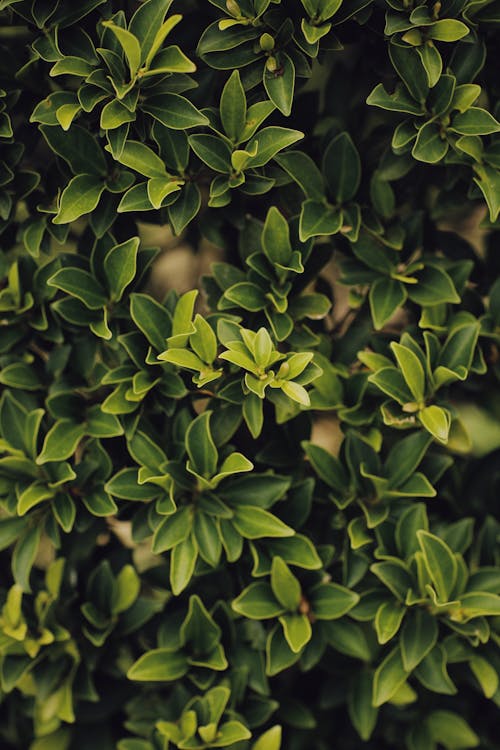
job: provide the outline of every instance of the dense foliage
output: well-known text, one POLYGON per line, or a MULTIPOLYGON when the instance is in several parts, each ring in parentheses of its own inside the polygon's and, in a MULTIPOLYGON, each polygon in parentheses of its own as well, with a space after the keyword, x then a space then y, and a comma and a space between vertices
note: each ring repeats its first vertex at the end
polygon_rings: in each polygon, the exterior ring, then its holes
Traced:
POLYGON ((161 750, 229 747, 235 750, 449 750, 497 748, 500 662, 499 429, 500 262, 498 258, 500 187, 499 2, 484 0, 0 0, 0 384, 0 744, 3 750, 161 750), (187 292, 153 283, 162 254, 147 241, 152 225, 158 237, 179 236, 195 250, 208 246, 219 253, 209 275, 187 292))

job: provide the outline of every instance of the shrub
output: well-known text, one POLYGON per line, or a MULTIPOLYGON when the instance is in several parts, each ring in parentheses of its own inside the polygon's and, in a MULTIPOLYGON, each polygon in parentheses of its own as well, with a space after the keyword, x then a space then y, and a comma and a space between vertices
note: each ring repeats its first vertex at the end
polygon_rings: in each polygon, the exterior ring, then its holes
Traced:
POLYGON ((0 0, 0 194, 1 265, 0 408, 0 733, 2 749, 155 750, 228 747, 237 750, 461 749, 498 747, 494 728, 500 699, 500 590, 498 505, 500 280, 496 282, 500 197, 499 3, 488 0, 192 0, 0 0), (199 286, 159 281, 159 269, 172 234, 196 251, 218 258, 199 286))

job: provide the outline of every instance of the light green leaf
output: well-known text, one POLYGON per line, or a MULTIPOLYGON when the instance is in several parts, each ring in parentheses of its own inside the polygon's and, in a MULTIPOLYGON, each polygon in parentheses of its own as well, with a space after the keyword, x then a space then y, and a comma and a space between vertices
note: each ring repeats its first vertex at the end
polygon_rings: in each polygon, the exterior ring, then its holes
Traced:
POLYGON ((141 48, 138 40, 133 33, 118 26, 111 21, 103 21, 102 25, 109 29, 116 37, 126 57, 129 67, 131 80, 135 78, 141 63, 141 48))
POLYGON ((62 193, 59 202, 58 211, 52 222, 57 225, 70 223, 84 215, 91 213, 96 207, 105 188, 104 182, 96 176, 89 174, 81 174, 74 177, 68 184, 62 193))
POLYGON ((447 443, 450 428, 451 420, 450 414, 447 410, 437 406, 431 405, 423 409, 418 412, 418 418, 426 430, 434 436, 440 443, 447 443))
POLYGON ((420 403, 423 399, 425 394, 425 375, 423 367, 418 357, 411 349, 396 342, 391 342, 391 348, 396 358, 399 367, 402 372, 407 385, 415 400, 420 403))
POLYGON ((188 670, 188 665, 186 657, 180 652, 173 652, 166 648, 152 649, 146 653, 137 660, 128 671, 127 675, 128 679, 136 681, 155 682, 169 682, 179 680, 188 670))
POLYGON ((232 607, 234 611, 241 615, 250 619, 262 620, 275 618, 284 613, 285 608, 276 598, 273 593, 271 586, 265 582, 258 582, 250 584, 232 603, 232 607))
POLYGON ((263 509, 258 507, 241 505, 236 508, 234 517, 232 520, 235 527, 242 536, 249 539, 258 539, 268 537, 286 537, 293 536, 294 530, 284 523, 274 515, 263 509))
POLYGON ((398 645, 388 654, 378 667, 374 675, 372 703, 374 707, 379 707, 390 700, 407 679, 408 674, 403 665, 400 647, 398 645))
POLYGON ((310 621, 306 615, 300 614, 284 614, 279 619, 283 629, 286 640, 291 649, 295 653, 299 653, 310 640, 312 636, 312 629, 310 621))
POLYGON ((272 562, 271 575, 271 585, 273 593, 276 598, 285 609, 291 612, 295 612, 300 604, 301 596, 301 587, 299 582, 291 572, 289 568, 282 558, 278 557, 274 557, 272 562))
POLYGON ((458 570, 457 561, 453 553, 445 542, 430 532, 423 530, 418 530, 417 535, 420 547, 424 555, 425 564, 429 575, 436 589, 438 596, 442 602, 448 601, 455 585, 458 570))
POLYGON ((52 427, 46 435, 40 455, 36 458, 36 463, 40 465, 50 462, 58 461, 62 461, 72 456, 78 444, 85 434, 86 429, 84 424, 77 424, 70 420, 58 420, 52 427))

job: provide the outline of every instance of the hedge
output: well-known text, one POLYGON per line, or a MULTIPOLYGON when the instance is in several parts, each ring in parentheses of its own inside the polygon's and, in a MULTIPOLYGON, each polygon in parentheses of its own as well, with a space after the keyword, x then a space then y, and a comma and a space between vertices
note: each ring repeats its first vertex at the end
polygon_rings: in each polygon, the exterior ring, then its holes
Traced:
POLYGON ((0 571, 0 743, 3 750, 165 750, 227 747, 236 750, 457 750, 497 748, 500 662, 500 426, 500 257, 500 88, 498 74, 500 3, 489 0, 0 0, 0 571), (160 275, 173 243, 215 260, 203 278, 183 285, 175 277, 175 261, 160 275))

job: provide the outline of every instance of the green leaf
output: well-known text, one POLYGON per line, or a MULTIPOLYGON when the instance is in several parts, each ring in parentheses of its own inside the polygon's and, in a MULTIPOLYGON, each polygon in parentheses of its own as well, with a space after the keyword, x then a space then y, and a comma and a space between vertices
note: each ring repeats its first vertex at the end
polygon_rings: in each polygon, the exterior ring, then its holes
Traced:
POLYGON ((103 21, 102 25, 109 29, 116 37, 126 57, 129 67, 131 80, 135 77, 141 64, 141 48, 138 40, 133 33, 118 26, 111 21, 103 21))
POLYGON ((306 407, 310 407, 310 399, 308 394, 304 387, 298 383, 290 381, 284 381, 280 386, 282 392, 292 400, 306 407))
POLYGON ((286 640, 289 646, 294 653, 299 653, 311 639, 312 635, 312 629, 311 624, 307 616, 302 614, 285 614, 279 618, 281 624, 283 629, 286 640))
POLYGON ((281 672, 296 662, 299 658, 299 654, 295 654, 290 648, 283 634, 282 627, 278 626, 269 634, 266 645, 266 675, 273 676, 281 672))
POLYGON ((378 107, 390 111, 402 112, 408 114, 421 114, 421 108, 400 84, 393 94, 388 94, 382 83, 378 83, 367 98, 366 103, 369 105, 378 107))
POLYGON ((193 183, 188 182, 181 189, 179 196, 173 204, 169 205, 167 209, 171 225, 175 235, 179 235, 197 215, 201 206, 201 194, 198 186, 193 183))
POLYGON ((302 189, 306 198, 312 199, 321 202, 324 198, 324 187, 322 174, 312 159, 306 154, 301 151, 287 151, 287 152, 276 155, 275 159, 280 166, 297 182, 302 189))
POLYGON ((30 485, 18 496, 17 509, 17 514, 21 516, 25 515, 29 510, 45 500, 53 498, 55 492, 43 484, 35 482, 36 483, 30 485))
POLYGON ((383 277, 376 279, 370 287, 369 296, 370 309, 375 329, 380 331, 387 322, 391 319, 398 309, 404 305, 407 295, 404 285, 398 280, 383 277))
POLYGON ((470 592, 460 596, 461 603, 460 608, 463 616, 468 619, 483 616, 500 616, 500 597, 496 594, 488 592, 470 592))
POLYGON ((282 731, 280 726, 276 725, 261 735, 257 741, 252 746, 252 750, 280 750, 281 746, 282 731))
POLYGON ((396 342, 391 342, 391 348, 396 358, 399 367, 402 372, 407 385, 415 400, 420 403, 423 399, 425 394, 425 375, 424 370, 419 358, 411 349, 396 342))
POLYGON ((229 174, 232 172, 231 157, 231 151, 228 145, 221 138, 211 135, 198 134, 189 136, 189 143, 192 149, 199 158, 208 166, 215 171, 225 174, 229 174))
POLYGON ((401 650, 403 663, 405 670, 409 672, 413 671, 431 650, 434 646, 437 640, 438 634, 438 627, 436 619, 422 609, 417 608, 408 613, 401 634, 401 650))
POLYGON ((401 372, 396 367, 384 367, 368 377, 368 381, 372 383, 389 396, 402 405, 412 402, 412 395, 401 372))
POLYGON ((399 631, 406 609, 397 602, 393 601, 389 601, 381 604, 377 611, 374 623, 379 644, 384 644, 390 641, 396 634, 399 631))
POLYGON ((87 174, 80 174, 72 179, 62 193, 59 202, 58 211, 52 222, 57 225, 70 223, 84 215, 91 213, 96 207, 105 188, 104 182, 95 175, 87 174))
POLYGON ((385 473, 389 478, 391 486, 398 487, 413 475, 423 458, 431 442, 431 438, 423 432, 416 432, 407 437, 397 441, 391 449, 385 463, 385 473))
POLYGON ((236 743, 249 739, 251 735, 250 731, 239 721, 228 721, 219 728, 215 739, 211 743, 211 747, 229 747, 236 743))
POLYGON ((323 171, 328 188, 336 203, 341 204, 353 199, 358 189, 361 177, 361 166, 359 154, 348 132, 343 132, 334 138, 327 147, 323 158, 323 171))
POLYGON ((407 285, 407 292, 411 300, 422 306, 433 305, 439 304, 444 302, 455 303, 461 302, 450 275, 437 266, 426 265, 424 269, 415 273, 416 284, 407 285))
POLYGON ((110 496, 103 492, 93 492, 83 496, 82 500, 87 509, 91 514, 99 517, 112 516, 118 511, 117 506, 110 496))
POLYGON ((140 44, 141 54, 141 64, 145 62, 152 49, 158 29, 161 25, 171 5, 173 0, 148 0, 142 3, 133 15, 129 25, 129 30, 138 40, 140 44))
POLYGON ((203 413, 191 422, 186 432, 186 448, 189 456, 191 468, 198 474, 203 477, 208 478, 212 477, 217 472, 218 452, 214 442, 210 428, 210 419, 212 412, 208 411, 203 413))
POLYGON ((450 711, 442 710, 437 710, 430 713, 426 721, 431 733, 433 740, 441 744, 448 750, 467 750, 479 746, 480 742, 479 738, 462 717, 458 714, 450 711))
POLYGON ((170 568, 170 584, 172 589, 172 593, 177 596, 187 587, 193 575, 198 555, 198 548, 192 534, 186 538, 186 539, 175 546, 171 555, 170 568))
POLYGON ((370 569, 402 603, 406 600, 407 594, 413 585, 412 579, 409 574, 406 566, 403 562, 396 558, 392 559, 374 563, 370 566, 370 569))
POLYGON ((104 261, 104 267, 112 300, 119 301, 122 297, 125 289, 135 277, 136 273, 137 254, 140 242, 139 237, 134 237, 122 243, 116 245, 108 252, 104 261))
POLYGON ((438 537, 425 530, 418 530, 417 535, 420 547, 424 555, 424 559, 427 571, 435 587, 437 593, 442 602, 448 601, 454 588, 457 577, 458 570, 457 561, 453 553, 445 542, 438 537))
POLYGON ((452 122, 451 129, 462 135, 486 135, 495 133, 500 131, 500 123, 487 111, 478 107, 470 107, 467 111, 454 115, 452 122))
POLYGON ((263 425, 263 400, 259 398, 256 394, 250 392, 245 398, 243 402, 242 413, 246 424, 253 438, 258 437, 261 433, 263 425))
POLYGON ((73 124, 67 132, 62 131, 59 127, 40 126, 40 130, 52 151, 62 157, 69 165, 75 175, 85 173, 105 177, 107 170, 106 161, 102 150, 97 141, 89 131, 78 125, 73 124))
POLYGON ((288 223, 284 217, 276 207, 272 206, 268 211, 265 222, 262 234, 262 244, 264 252, 270 261, 274 264, 286 265, 290 258, 292 251, 289 227, 288 223))
POLYGON ((433 121, 426 123, 419 129, 415 143, 412 149, 412 156, 418 160, 427 163, 434 164, 440 161, 446 156, 449 146, 448 141, 442 135, 439 125, 433 121))
POLYGON ((150 115, 167 127, 176 130, 182 130, 198 126, 203 126, 208 124, 208 118, 204 115, 186 98, 178 94, 172 93, 165 93, 161 95, 155 95, 148 97, 141 107, 142 111, 150 115))
POLYGON ((226 83, 222 92, 220 103, 220 112, 222 124, 226 135, 235 143, 240 142, 245 128, 247 115, 247 105, 245 92, 241 83, 240 75, 238 70, 234 70, 226 83))
POLYGON ((141 585, 140 579, 132 565, 125 565, 120 571, 116 579, 116 586, 113 593, 111 608, 112 614, 118 614, 124 612, 132 606, 136 600, 139 594, 141 585))
POLYGON ((242 536, 248 539, 258 539, 268 537, 286 537, 293 536, 294 530, 284 523, 274 515, 263 509, 258 507, 241 505, 236 508, 234 516, 232 520, 235 527, 242 536))
POLYGON ((279 53, 279 60, 276 70, 270 72, 265 66, 263 81, 265 89, 270 99, 284 116, 290 116, 292 109, 295 81, 295 67, 291 59, 285 52, 279 53))
POLYGON ((135 112, 131 112, 118 98, 107 103, 101 111, 100 124, 102 129, 107 130, 114 130, 127 123, 135 121, 136 117, 135 112))
POLYGON ((22 362, 17 362, 3 367, 0 371, 0 383, 9 387, 30 391, 40 390, 43 385, 33 368, 22 362))
POLYGON ((256 284, 249 282, 240 282, 235 284, 225 291, 225 298, 236 305, 252 312, 255 312, 263 309, 267 306, 268 302, 262 289, 256 284))
MULTIPOLYGON (((155 75, 167 73, 191 73, 196 70, 196 66, 182 51, 177 45, 170 45, 159 52, 151 62, 151 69, 143 75, 144 79, 155 75)), ((167 26, 169 21, 173 22, 178 17, 174 16, 166 22, 167 26)))
POLYGON ((304 442, 303 445, 304 450, 315 471, 322 480, 340 495, 343 495, 348 486, 348 478, 342 465, 338 459, 322 447, 309 442, 304 442))
POLYGON ((372 704, 373 678, 372 674, 364 670, 360 670, 355 677, 348 694, 348 708, 350 718, 355 728, 362 740, 367 741, 370 739, 377 721, 378 711, 372 704))
POLYGON ((442 58, 436 46, 432 44, 425 44, 416 48, 423 66, 427 75, 429 88, 434 88, 438 83, 442 74, 443 64, 442 58))
POLYGON ((273 593, 280 604, 287 610, 294 613, 298 608, 301 598, 301 587, 299 582, 291 572, 289 568, 282 558, 277 556, 273 558, 271 570, 271 585, 273 593))
POLYGON ((31 591, 29 582, 31 570, 37 554, 43 527, 41 524, 34 524, 27 528, 25 532, 20 536, 13 550, 11 566, 15 583, 19 585, 25 593, 31 591))
POLYGON ((388 654, 378 667, 375 673, 373 683, 373 692, 372 701, 374 707, 378 707, 389 701, 395 694, 399 688, 403 685, 407 678, 408 674, 403 665, 400 647, 398 645, 388 654))
POLYGON ((428 26, 426 30, 428 38, 438 41, 453 42, 458 40, 469 34, 469 29, 467 25, 457 19, 448 18, 444 19, 438 20, 428 26))
POLYGON ((229 481, 227 481, 218 489, 218 495, 224 500, 233 505, 250 505, 254 504, 265 508, 269 508, 276 502, 284 497, 290 485, 290 478, 269 473, 261 474, 254 472, 252 474, 233 478, 229 481))
POLYGON ((176 545, 184 541, 190 535, 193 525, 193 515, 190 509, 186 506, 180 508, 173 514, 168 516, 157 526, 153 537, 152 550, 156 555, 173 549, 176 545))
POLYGON ((87 308, 94 310, 102 308, 107 303, 107 297, 104 290, 96 279, 88 272, 76 267, 70 267, 61 269, 48 279, 48 285, 59 289, 82 301, 87 308))
POLYGON ((286 607, 279 602, 274 595, 271 586, 265 582, 258 582, 250 584, 232 603, 232 607, 234 611, 241 615, 250 619, 261 620, 274 618, 284 613, 286 607))
MULTIPOLYGON (((162 160, 154 151, 144 144, 138 141, 131 140, 127 140, 120 154, 113 157, 120 163, 128 167, 149 178, 167 178, 165 166, 162 160)), ((106 150, 111 152, 111 148, 106 145, 106 150)))
POLYGON ((66 459, 73 455, 78 444, 85 434, 86 428, 84 424, 77 424, 70 420, 58 420, 52 427, 46 435, 40 455, 36 458, 36 463, 40 465, 50 462, 61 461, 66 459))
POLYGON ((167 648, 160 648, 151 650, 144 654, 131 666, 127 673, 127 678, 134 681, 151 682, 170 682, 178 680, 184 676, 188 670, 188 663, 186 658, 182 652, 174 652, 167 648))
MULTIPOLYGON (((134 31, 141 42, 141 59, 145 54, 145 62, 147 69, 162 46, 164 41, 173 29, 182 19, 182 15, 176 14, 168 18, 161 23, 151 24, 146 33, 149 37, 143 41, 143 32, 139 34, 139 30, 134 31)), ((130 29, 133 30, 135 14, 130 23, 130 29)), ((140 22, 140 26, 145 25, 145 18, 140 22)), ((144 11, 145 16, 148 14, 144 11)), ((161 0, 156 1, 161 3, 161 0)))
POLYGON ((448 411, 435 405, 431 405, 423 409, 418 412, 418 418, 426 430, 432 434, 439 442, 444 443, 448 441, 451 419, 448 411))
POLYGON ((205 364, 199 357, 192 352, 186 349, 180 349, 174 348, 166 351, 159 355, 157 359, 174 364, 182 368, 200 372, 204 370, 205 364))
POLYGON ((458 691, 449 676, 446 668, 447 656, 444 648, 438 642, 416 668, 414 674, 423 685, 428 689, 434 692, 446 695, 453 695, 458 691))
POLYGON ((151 204, 155 209, 159 209, 167 196, 180 190, 182 184, 179 180, 162 177, 163 178, 151 178, 147 184, 147 190, 148 198, 151 204))
POLYGON ((194 332, 190 334, 189 341, 191 347, 198 356, 207 364, 212 364, 217 355, 217 340, 214 332, 211 326, 201 315, 197 314, 193 322, 194 332))
POLYGON ((311 605, 313 613, 316 619, 323 620, 332 620, 341 617, 353 608, 359 601, 359 595, 355 592, 338 584, 332 583, 327 583, 318 585, 311 593, 311 605))
POLYGON ((409 47, 404 47, 392 42, 389 46, 389 55, 394 68, 403 81, 411 96, 418 103, 423 104, 427 98, 428 90, 428 78, 417 51, 409 47))
POLYGON ((147 502, 157 497, 160 492, 159 488, 151 484, 139 484, 137 469, 129 468, 124 468, 117 472, 104 486, 105 491, 117 498, 141 502, 147 502))
POLYGON ((492 698, 498 689, 499 685, 499 677, 498 673, 493 665, 485 659, 476 655, 470 660, 469 664, 472 672, 480 685, 485 697, 492 698))
POLYGON ((478 340, 479 332, 479 326, 476 322, 470 325, 465 325, 455 328, 447 338, 439 357, 439 365, 447 368, 456 372, 459 368, 463 367, 468 370, 472 364, 475 348, 478 340))
POLYGON ((165 349, 166 341, 171 331, 171 318, 169 313, 166 309, 150 296, 145 294, 134 293, 130 295, 130 313, 133 321, 149 342, 159 353, 165 349))
POLYGON ((304 242, 315 236, 328 236, 338 233, 342 227, 343 221, 343 215, 341 211, 332 207, 321 201, 309 199, 302 204, 300 219, 299 232, 300 240, 304 242))
POLYGON ((497 169, 486 165, 478 165, 475 169, 478 176, 474 177, 474 181, 483 194, 489 208, 490 220, 495 223, 500 212, 500 175, 497 169))
POLYGON ((257 154, 249 160, 248 166, 255 167, 265 166, 276 154, 304 137, 303 133, 299 131, 282 127, 272 126, 260 130, 247 145, 246 149, 252 153, 256 145, 257 148, 257 154))

